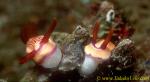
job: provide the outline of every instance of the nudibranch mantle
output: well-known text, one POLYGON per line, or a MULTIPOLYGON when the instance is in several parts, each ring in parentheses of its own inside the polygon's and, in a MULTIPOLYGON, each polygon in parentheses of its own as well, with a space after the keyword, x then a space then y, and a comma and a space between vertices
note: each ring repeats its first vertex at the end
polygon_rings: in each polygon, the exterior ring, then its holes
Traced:
MULTIPOLYGON (((37 52, 35 56, 34 55, 33 60, 41 65, 46 68, 50 68, 57 67, 57 66, 60 62, 62 57, 61 52, 61 50, 60 50, 52 39, 53 38, 49 38, 48 42, 43 45, 42 48, 38 51, 37 52)), ((27 46, 26 51, 28 53, 32 52, 33 50, 37 50, 40 46, 41 44, 40 43, 42 39, 44 36, 40 35, 42 36, 37 36, 29 39, 26 46, 27 46)))
POLYGON ((95 44, 91 43, 85 46, 84 50, 85 54, 85 58, 83 64, 82 63, 80 71, 81 75, 82 75, 86 77, 86 76, 90 75, 95 72, 96 69, 99 64, 103 62, 102 61, 109 59, 111 55, 111 51, 115 48, 115 45, 111 42, 108 43, 105 49, 99 48, 102 44, 103 44, 104 40, 101 40, 99 41, 95 44))
POLYGON ((112 50, 114 49, 115 45, 111 42, 108 43, 105 49, 97 48, 101 46, 104 41, 105 40, 101 40, 99 41, 95 44, 91 43, 84 47, 86 48, 84 49, 86 54, 89 55, 91 55, 92 57, 101 58, 99 59, 104 59, 104 60, 109 58, 112 50))

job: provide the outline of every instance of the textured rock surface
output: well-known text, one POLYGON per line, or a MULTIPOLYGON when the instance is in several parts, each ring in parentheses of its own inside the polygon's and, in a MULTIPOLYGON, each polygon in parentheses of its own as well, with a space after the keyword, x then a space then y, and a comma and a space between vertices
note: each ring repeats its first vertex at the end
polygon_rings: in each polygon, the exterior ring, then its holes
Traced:
POLYGON ((120 70, 118 69, 122 70, 120 69, 125 69, 132 66, 136 63, 135 58, 136 54, 135 49, 135 47, 132 41, 128 39, 123 39, 116 47, 112 52, 111 58, 112 60, 112 62, 116 63, 117 66, 116 69, 120 70))
POLYGON ((66 37, 63 42, 62 48, 63 56, 62 61, 59 67, 60 70, 64 71, 75 70, 73 69, 78 68, 83 61, 84 59, 84 43, 89 35, 88 31, 84 28, 80 26, 77 26, 75 30, 74 29, 73 33, 66 37))

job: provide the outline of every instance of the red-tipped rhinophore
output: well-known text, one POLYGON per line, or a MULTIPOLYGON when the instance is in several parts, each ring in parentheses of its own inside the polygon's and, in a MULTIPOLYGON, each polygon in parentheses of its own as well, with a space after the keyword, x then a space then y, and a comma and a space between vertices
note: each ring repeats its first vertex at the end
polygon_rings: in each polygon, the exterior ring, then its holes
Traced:
POLYGON ((42 47, 47 41, 48 43, 49 38, 51 34, 54 30, 57 24, 57 23, 56 19, 53 19, 51 24, 49 28, 48 29, 48 30, 44 35, 43 39, 41 40, 39 48, 37 50, 33 50, 32 52, 27 54, 23 57, 20 59, 20 64, 23 64, 32 59, 35 55, 42 47))
POLYGON ((54 30, 57 24, 57 20, 54 18, 52 21, 52 22, 49 28, 48 27, 48 31, 45 33, 43 38, 41 42, 40 43, 40 44, 48 42, 50 36, 54 30))
POLYGON ((112 27, 109 32, 109 33, 104 41, 101 46, 102 49, 104 49, 108 46, 107 45, 110 41, 112 37, 114 31, 112 27))
POLYGON ((22 64, 23 64, 32 59, 35 55, 37 51, 35 50, 34 49, 31 53, 27 54, 23 57, 19 59, 21 65, 22 64))
POLYGON ((94 27, 93 28, 93 33, 92 31, 93 36, 92 40, 94 44, 95 45, 97 37, 98 31, 99 33, 99 28, 100 24, 99 21, 96 21, 96 23, 94 27))

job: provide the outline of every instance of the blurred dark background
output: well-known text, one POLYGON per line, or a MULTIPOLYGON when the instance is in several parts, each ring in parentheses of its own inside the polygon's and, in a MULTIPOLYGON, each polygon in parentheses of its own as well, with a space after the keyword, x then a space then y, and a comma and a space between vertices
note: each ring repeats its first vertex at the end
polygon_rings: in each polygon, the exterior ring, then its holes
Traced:
MULTIPOLYGON (((16 82, 20 80, 29 69, 30 66, 29 63, 25 65, 20 65, 18 62, 18 58, 24 55, 25 53, 25 46, 21 40, 20 37, 20 29, 28 22, 33 20, 38 21, 40 20, 42 22, 40 27, 38 28, 39 32, 40 33, 44 33, 46 27, 50 22, 53 17, 57 18, 59 23, 55 31, 71 33, 75 27, 76 25, 81 24, 84 18, 88 15, 90 8, 90 4, 95 3, 99 3, 105 0, 0 0, 0 79, 4 79, 8 81, 9 82, 16 82)), ((136 30, 133 36, 132 35, 132 39, 135 43, 138 53, 140 52, 141 54, 144 58, 149 57, 150 53, 150 36, 149 38, 150 32, 150 0, 109 0, 114 3, 114 5, 123 11, 126 16, 127 16, 129 21, 135 29, 136 30)))

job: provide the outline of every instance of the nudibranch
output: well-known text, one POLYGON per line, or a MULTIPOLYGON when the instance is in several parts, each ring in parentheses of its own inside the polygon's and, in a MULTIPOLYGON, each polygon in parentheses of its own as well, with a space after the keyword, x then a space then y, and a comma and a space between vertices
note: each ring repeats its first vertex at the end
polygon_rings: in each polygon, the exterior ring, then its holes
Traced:
POLYGON ((59 64, 61 60, 62 56, 61 50, 60 49, 57 45, 52 39, 50 36, 54 29, 55 29, 57 22, 55 19, 52 22, 52 23, 47 32, 43 35, 41 35, 30 38, 29 39, 27 42, 26 47, 26 53, 27 53, 24 57, 20 59, 20 63, 23 64, 27 62, 28 61, 33 59, 35 63, 39 64, 40 65, 45 68, 53 68, 58 67, 59 64))
POLYGON ((100 26, 98 21, 97 21, 94 27, 93 32, 93 38, 91 43, 85 46, 84 50, 85 54, 85 58, 82 65, 81 64, 81 68, 80 71, 81 75, 86 76, 90 75, 95 72, 96 69, 98 65, 101 61, 109 59, 110 55, 111 57, 111 52, 115 47, 115 45, 110 41, 113 33, 113 28, 111 28, 109 33, 105 39, 101 39, 97 41, 97 34, 99 30, 99 26, 100 26))

